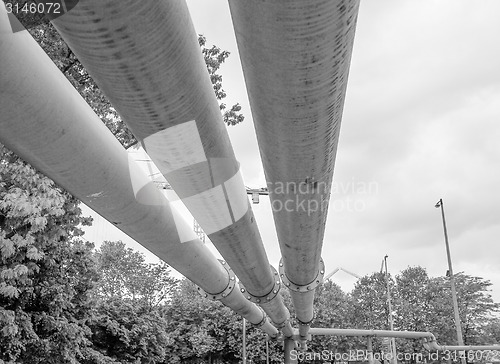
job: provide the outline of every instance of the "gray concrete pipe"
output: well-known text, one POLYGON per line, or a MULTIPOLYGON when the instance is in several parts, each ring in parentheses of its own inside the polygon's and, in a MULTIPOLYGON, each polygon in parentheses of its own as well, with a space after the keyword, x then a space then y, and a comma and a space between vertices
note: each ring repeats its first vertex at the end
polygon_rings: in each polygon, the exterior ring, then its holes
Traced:
POLYGON ((133 161, 129 160, 128 154, 57 68, 26 31, 13 34, 10 28, 5 8, 0 6, 0 131, 0 141, 94 210, 185 276, 211 294, 216 295, 226 292, 221 301, 254 324, 259 324, 265 332, 275 337, 277 330, 267 320, 259 308, 244 297, 223 266, 197 238, 191 229, 171 207, 168 201, 133 161))
MULTIPOLYGON (((72 11, 54 21, 55 26, 106 95, 166 178, 244 285, 248 294, 265 301, 276 296, 272 293, 275 283, 234 154, 205 65, 185 1, 175 0, 112 1, 92 0, 81 0, 72 11)), ((273 308, 266 311, 276 325, 284 324, 290 314, 280 299, 272 299, 269 303, 273 308)))
MULTIPOLYGON (((284 266, 284 276, 291 285, 314 288, 320 269, 320 259, 339 132, 359 4, 359 0, 229 0, 230 7, 257 135, 270 195, 284 266)), ((313 319, 311 294, 306 291, 290 290, 299 321, 307 323, 313 319)))

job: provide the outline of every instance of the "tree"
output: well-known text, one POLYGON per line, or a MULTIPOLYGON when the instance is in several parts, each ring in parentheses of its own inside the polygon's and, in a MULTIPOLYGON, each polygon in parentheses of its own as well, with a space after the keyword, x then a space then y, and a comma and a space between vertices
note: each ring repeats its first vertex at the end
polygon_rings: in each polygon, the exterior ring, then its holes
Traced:
MULTIPOLYGON (((491 319, 493 314, 498 311, 499 304, 493 302, 491 296, 488 292, 488 288, 492 285, 490 282, 479 277, 474 277, 460 273, 455 275, 455 280, 457 291, 457 298, 463 337, 465 345, 473 345, 481 343, 484 338, 484 328, 491 319)), ((428 291, 434 296, 430 304, 430 309, 433 314, 432 319, 428 324, 428 329, 435 334, 439 342, 450 345, 458 345, 449 277, 435 277, 430 280, 428 287, 428 291)))
MULTIPOLYGON (((230 55, 230 52, 226 51, 222 51, 214 45, 210 48, 206 48, 206 39, 203 35, 199 35, 198 41, 201 47, 207 68, 217 99, 222 101, 226 96, 226 94, 222 87, 222 75, 217 73, 220 67, 230 55)), ((238 124, 244 120, 244 116, 240 113, 241 107, 238 103, 234 105, 228 110, 225 103, 220 103, 220 108, 223 113, 223 121, 228 125, 234 125, 238 124)))
POLYGON ((0 360, 36 363, 61 363, 74 362, 89 354, 88 328, 85 324, 92 306, 89 294, 96 279, 96 273, 91 254, 93 246, 80 240, 83 233, 78 226, 90 224, 90 219, 82 217, 77 200, 57 187, 52 181, 40 174, 13 154, 0 145, 0 356, 0 360))
MULTIPOLYGON (((47 23, 28 30, 33 37, 69 80, 104 123, 121 143, 127 148, 133 145, 137 142, 133 135, 104 94, 100 90, 86 70, 52 25, 47 23)), ((227 96, 222 87, 222 76, 218 72, 221 66, 230 55, 228 51, 223 51, 214 45, 210 48, 206 47, 206 38, 200 34, 198 39, 207 67, 214 91, 218 100, 222 100, 227 96)), ((243 121, 245 117, 240 113, 241 107, 238 103, 229 108, 223 103, 219 103, 223 116, 223 121, 228 125, 235 125, 243 121)))
MULTIPOLYGON (((352 305, 350 321, 354 327, 362 329, 375 329, 380 330, 389 329, 389 313, 387 301, 387 287, 384 273, 374 273, 370 276, 366 276, 359 279, 354 288, 351 295, 352 305)), ((380 340, 373 340, 373 348, 374 352, 383 350, 380 340)), ((394 292, 394 284, 391 278, 389 277, 390 290, 394 292)), ((358 342, 357 346, 366 345, 365 341, 353 340, 353 342, 358 342)))
POLYGON ((365 329, 388 329, 388 322, 387 289, 384 274, 380 273, 374 273, 370 276, 366 276, 359 279, 354 288, 351 295, 354 302, 353 308, 355 317, 357 318, 357 327, 365 329))
POLYGON ((484 331, 484 335, 481 340, 481 343, 485 345, 498 344, 500 344, 500 318, 496 317, 492 317, 490 321, 486 323, 486 324, 483 329, 484 331))
MULTIPOLYGON (((168 331, 174 339, 168 348, 169 354, 167 358, 168 363, 236 363, 241 360, 242 350, 242 318, 227 307, 223 306, 220 302, 208 300, 200 296, 195 286, 187 280, 183 280, 180 284, 171 301, 165 306, 163 314, 168 320, 168 331)), ((246 328, 247 358, 255 363, 266 362, 266 346, 267 334, 247 322, 246 328)), ((275 340, 269 341, 270 363, 282 363, 282 353, 281 344, 275 340)))
POLYGON ((167 331, 167 320, 157 308, 150 309, 131 300, 122 300, 114 298, 105 301, 101 301, 97 303, 93 317, 88 323, 92 333, 91 339, 92 343, 92 349, 102 357, 112 362, 125 363, 167 363, 168 348, 173 340, 172 333, 167 331))
MULTIPOLYGON (((433 333, 441 344, 452 345, 458 345, 454 319, 454 315, 449 277, 429 277, 423 267, 409 267, 396 276, 396 324, 398 329, 413 331, 428 331, 433 333)), ((494 314, 498 309, 499 305, 494 303, 488 291, 492 283, 479 277, 473 277, 460 273, 455 275, 458 303, 464 341, 465 345, 479 345, 495 343, 497 326, 495 325, 494 314)), ((418 353, 424 353, 421 343, 417 340, 398 340, 399 351, 418 353)))
POLYGON ((155 264, 145 262, 145 258, 143 254, 126 247, 124 243, 120 241, 117 242, 105 241, 95 253, 98 269, 100 273, 100 279, 98 287, 98 291, 104 299, 109 299, 130 300, 136 303, 139 302, 150 308, 156 307, 168 300, 170 296, 177 286, 177 280, 170 275, 170 268, 166 263, 162 262, 155 264))
MULTIPOLYGON (((437 319, 436 314, 433 310, 433 303, 439 291, 430 288, 431 280, 424 268, 419 266, 415 267, 409 267, 396 276, 395 303, 396 314, 395 321, 395 326, 398 330, 415 331, 430 331, 437 319)), ((401 339, 397 341, 397 347, 399 352, 412 353, 425 353, 420 339, 406 340, 401 339)), ((411 360, 412 363, 416 362, 416 357, 412 355, 411 360)))
POLYGON ((134 363, 138 360, 144 363, 164 362, 167 354, 166 348, 172 343, 171 335, 167 330, 167 320, 162 314, 162 306, 167 303, 170 296, 177 286, 177 280, 170 276, 170 269, 168 265, 162 262, 155 264, 146 262, 143 254, 126 247, 122 241, 115 242, 105 241, 94 254, 99 277, 96 287, 97 298, 95 304, 94 314, 88 325, 92 332, 92 339, 93 349, 104 357, 108 357, 123 363, 134 363))
MULTIPOLYGON (((184 279, 180 285, 178 290, 174 293, 170 304, 165 309, 165 316, 169 318, 169 331, 173 334, 174 340, 169 349, 170 352, 169 363, 180 363, 195 358, 209 357, 211 353, 215 353, 221 347, 217 347, 217 340, 209 333, 213 328, 207 315, 225 311, 221 316, 233 316, 233 314, 226 311, 219 302, 212 301, 202 298, 198 293, 194 284, 184 279)), ((230 344, 232 340, 226 339, 222 344, 230 344)))
POLYGON ((462 325, 464 341, 464 345, 477 345, 482 343, 485 336, 484 329, 492 319, 494 313, 499 312, 500 304, 494 302, 488 288, 492 286, 491 282, 480 277, 469 276, 463 273, 455 274, 455 279, 456 283, 460 317, 462 325))
MULTIPOLYGON (((345 319, 349 316, 349 298, 341 289, 338 285, 329 280, 316 288, 314 302, 315 313, 314 324, 315 327, 335 328, 349 328, 349 321, 345 319)), ((313 336, 310 345, 310 351, 317 352, 324 350, 347 352, 351 347, 349 338, 334 336, 313 336)))

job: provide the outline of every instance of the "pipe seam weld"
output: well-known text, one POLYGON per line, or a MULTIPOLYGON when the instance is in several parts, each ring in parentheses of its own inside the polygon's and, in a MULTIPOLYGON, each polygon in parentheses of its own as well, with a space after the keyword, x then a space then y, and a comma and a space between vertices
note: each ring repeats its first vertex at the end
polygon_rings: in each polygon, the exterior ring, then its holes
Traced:
POLYGON ((281 282, 279 278, 277 270, 271 265, 270 266, 271 270, 274 276, 274 285, 270 292, 263 296, 258 296, 254 295, 247 290, 244 285, 240 281, 239 284, 241 293, 250 301, 257 304, 269 302, 273 300, 278 294, 281 288, 281 282))
POLYGON ((288 323, 290 322, 290 319, 288 318, 281 323, 277 323, 272 321, 272 323, 276 328, 280 330, 284 328, 287 324, 288 323))
POLYGON ((261 321, 255 324, 250 322, 252 326, 256 328, 260 328, 264 326, 268 321, 268 317, 264 310, 260 307, 258 306, 263 315, 263 317, 261 321))
POLYGON ((299 326, 310 326, 313 321, 314 321, 314 316, 310 321, 306 322, 303 322, 298 319, 297 319, 299 326))
POLYGON ((226 288, 220 292, 215 294, 207 292, 198 286, 197 289, 201 296, 213 300, 220 300, 228 296, 232 292, 236 285, 236 277, 230 266, 223 260, 219 260, 222 266, 224 267, 228 274, 228 282, 226 288))
POLYGON ((315 290, 319 285, 323 283, 323 280, 325 272, 325 267, 323 259, 321 257, 320 259, 318 272, 315 278, 309 283, 304 285, 300 285, 293 282, 286 276, 283 260, 282 257, 279 264, 279 274, 281 279, 283 283, 289 290, 297 292, 304 293, 315 290))

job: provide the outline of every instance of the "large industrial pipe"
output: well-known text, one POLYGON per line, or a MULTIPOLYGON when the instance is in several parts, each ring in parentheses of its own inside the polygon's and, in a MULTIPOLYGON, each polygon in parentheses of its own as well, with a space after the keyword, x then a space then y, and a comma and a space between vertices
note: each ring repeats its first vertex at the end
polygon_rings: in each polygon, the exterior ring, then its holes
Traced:
POLYGON ((267 181, 283 260, 283 275, 286 284, 293 288, 291 293, 298 319, 305 324, 301 332, 305 336, 309 322, 313 319, 312 303, 314 296, 314 289, 321 280, 320 258, 339 132, 359 4, 358 0, 229 0, 238 45, 267 181))
POLYGON ((212 298, 217 298, 254 324, 259 324, 266 333, 277 336, 277 329, 269 323, 261 310, 241 294, 235 279, 198 239, 191 229, 171 207, 168 201, 133 161, 129 160, 128 154, 57 68, 26 31, 12 33, 4 6, 0 8, 0 142, 52 179, 57 183, 203 289, 212 298))
POLYGON ((415 339, 419 338, 433 340, 435 336, 429 332, 403 331, 379 330, 353 329, 346 329, 324 328, 310 328, 310 334, 313 335, 338 336, 346 336, 369 337, 391 337, 398 338, 415 339))
POLYGON ((314 335, 337 336, 369 337, 380 337, 414 339, 423 339, 423 345, 426 350, 448 351, 491 350, 500 350, 500 345, 440 345, 437 341, 434 334, 430 332, 406 331, 378 330, 352 329, 319 328, 318 328, 310 328, 309 334, 314 335))
MULTIPOLYGON (((447 351, 494 351, 498 353, 500 350, 500 345, 441 345, 436 342, 438 341, 430 341, 428 342, 424 342, 424 348, 428 350, 447 351)), ((495 357, 492 354, 491 357, 495 357)))
POLYGON ((165 177, 244 285, 246 294, 262 306, 276 325, 286 325, 287 333, 292 332, 288 322, 289 313, 278 294, 279 283, 270 267, 234 154, 206 68, 185 1, 177 0, 108 1, 98 0, 81 0, 70 12, 54 21, 55 26, 106 95, 165 177))

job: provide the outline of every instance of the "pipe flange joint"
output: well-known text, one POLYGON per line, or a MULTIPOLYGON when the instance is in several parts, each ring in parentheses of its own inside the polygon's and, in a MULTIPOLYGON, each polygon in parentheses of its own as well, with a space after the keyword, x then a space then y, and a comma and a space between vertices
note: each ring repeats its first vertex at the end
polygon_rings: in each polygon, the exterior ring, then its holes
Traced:
POLYGON ((310 326, 314 320, 314 316, 312 320, 311 318, 311 320, 307 322, 303 322, 297 319, 299 326, 310 326))
POLYGON ((285 286, 289 289, 293 291, 304 293, 315 290, 317 286, 323 283, 323 279, 325 274, 325 268, 324 261, 320 257, 319 268, 317 275, 311 283, 304 285, 299 285, 292 282, 287 278, 286 273, 285 274, 283 259, 280 260, 279 267, 279 274, 282 281, 285 286))
POLYGON ((263 296, 257 296, 253 295, 249 292, 247 290, 241 282, 239 282, 240 290, 243 295, 250 301, 257 304, 260 304, 272 301, 276 297, 279 292, 281 287, 281 283, 278 272, 273 266, 270 266, 272 273, 273 273, 274 285, 270 292, 263 296))
POLYGON ((224 260, 219 260, 220 262, 227 272, 229 277, 228 283, 225 289, 217 294, 209 293, 204 290, 198 286, 197 289, 201 296, 213 300, 220 300, 228 296, 232 292, 236 285, 236 277, 234 273, 228 264, 224 260))

